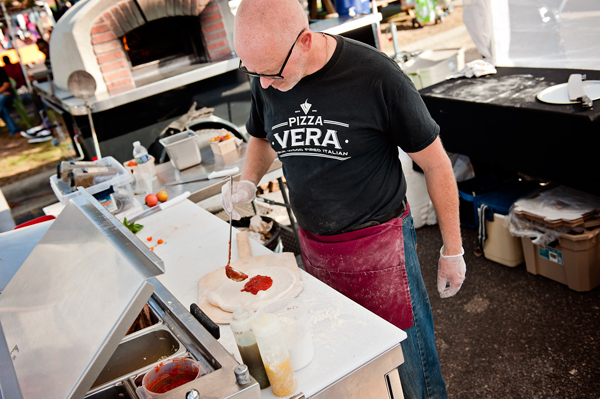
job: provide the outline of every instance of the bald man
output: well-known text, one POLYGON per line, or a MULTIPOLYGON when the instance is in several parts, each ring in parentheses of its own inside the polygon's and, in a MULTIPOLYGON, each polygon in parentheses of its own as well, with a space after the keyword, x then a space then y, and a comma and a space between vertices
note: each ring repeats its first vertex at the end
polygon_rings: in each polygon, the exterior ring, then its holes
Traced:
POLYGON ((408 339, 401 343, 405 361, 399 369, 406 398, 442 398, 447 396, 435 344, 432 314, 416 253, 416 234, 406 198, 406 183, 398 156, 399 146, 424 170, 430 196, 437 212, 443 243, 438 264, 438 289, 442 297, 452 296, 460 289, 466 273, 460 232, 457 189, 452 167, 439 138, 439 127, 431 117, 414 86, 394 61, 376 49, 346 38, 311 31, 303 9, 296 0, 243 0, 237 11, 235 25, 235 49, 240 59, 240 69, 253 76, 251 110, 246 126, 250 136, 241 181, 234 184, 232 196, 227 185, 223 189, 223 208, 235 218, 240 218, 233 206, 250 201, 255 197, 256 186, 276 157, 282 162, 293 210, 298 220, 303 259, 307 271, 335 289, 407 332, 408 339))

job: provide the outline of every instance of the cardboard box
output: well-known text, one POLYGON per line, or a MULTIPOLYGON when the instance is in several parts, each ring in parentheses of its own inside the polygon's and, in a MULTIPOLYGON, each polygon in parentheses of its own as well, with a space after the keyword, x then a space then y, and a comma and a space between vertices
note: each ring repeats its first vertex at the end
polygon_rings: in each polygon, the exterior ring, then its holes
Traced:
POLYGON ((211 142, 210 145, 212 150, 215 155, 223 155, 230 152, 234 151, 238 148, 237 147, 236 141, 232 138, 229 139, 224 141, 218 142, 211 142))
POLYGON ((552 247, 546 247, 534 245, 530 238, 522 237, 522 242, 527 271, 533 274, 538 274, 567 285, 572 289, 580 292, 589 291, 600 285, 600 227, 578 235, 566 234, 559 237, 558 244, 552 247))

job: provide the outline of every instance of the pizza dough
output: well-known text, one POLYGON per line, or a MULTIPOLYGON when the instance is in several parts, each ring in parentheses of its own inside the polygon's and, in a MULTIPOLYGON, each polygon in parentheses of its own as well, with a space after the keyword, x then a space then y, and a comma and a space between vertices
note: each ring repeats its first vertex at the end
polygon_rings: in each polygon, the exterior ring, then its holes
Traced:
POLYGON ((247 272, 249 278, 241 282, 236 282, 228 279, 215 290, 207 295, 208 302, 214 306, 218 307, 227 312, 234 312, 239 304, 242 308, 249 308, 255 311, 270 302, 282 297, 291 290, 296 281, 296 276, 288 269, 284 267, 265 267, 263 268, 254 268, 247 272), (255 295, 248 292, 241 292, 248 280, 256 275, 267 276, 273 278, 273 285, 265 291, 260 291, 255 295))

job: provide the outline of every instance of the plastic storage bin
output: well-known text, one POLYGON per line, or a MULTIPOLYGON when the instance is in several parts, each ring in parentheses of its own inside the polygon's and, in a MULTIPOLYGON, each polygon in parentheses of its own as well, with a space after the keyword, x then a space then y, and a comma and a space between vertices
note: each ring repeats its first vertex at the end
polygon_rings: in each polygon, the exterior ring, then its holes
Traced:
POLYGON ((447 76, 463 69, 465 64, 464 59, 465 48, 456 48, 454 49, 428 50, 413 58, 407 61, 402 67, 405 73, 412 78, 415 87, 419 90, 445 80, 447 76))
POLYGON ((501 177, 494 175, 486 175, 488 176, 476 177, 458 183, 460 216, 460 220, 462 224, 472 228, 478 228, 478 221, 477 208, 482 201, 476 200, 478 196, 498 190, 518 180, 511 177, 501 177))
MULTIPOLYGON (((483 250, 485 258, 510 267, 514 267, 524 262, 522 246, 519 238, 511 236, 508 228, 504 226, 504 220, 514 202, 520 198, 530 194, 539 188, 539 184, 523 181, 515 181, 497 190, 474 197, 474 205, 478 211, 483 210, 485 214, 485 229, 480 229, 480 235, 484 235, 486 238, 483 244, 483 250)), ((484 222, 479 219, 479 223, 484 222)))
POLYGON ((201 162, 201 157, 200 150, 197 143, 197 134, 191 130, 187 130, 159 140, 159 141, 165 148, 174 167, 181 170, 197 165, 201 162))
POLYGON ((600 285, 600 227, 579 235, 565 234, 559 237, 558 245, 545 247, 536 245, 527 237, 521 238, 527 271, 533 274, 538 274, 566 285, 571 289, 581 292, 592 290, 600 285))
MULTIPOLYGON (((109 156, 95 162, 99 165, 117 168, 117 175, 110 179, 101 183, 91 186, 86 189, 89 193, 95 196, 100 194, 112 188, 114 191, 113 196, 116 207, 112 213, 117 214, 125 212, 129 213, 138 208, 141 210, 142 206, 135 198, 131 187, 131 183, 134 179, 132 174, 122 164, 112 157, 109 156)), ((50 178, 50 185, 58 200, 63 204, 67 204, 71 198, 81 195, 78 191, 72 191, 68 183, 63 182, 59 177, 53 174, 50 178)))
POLYGON ((508 228, 504 226, 505 215, 493 213, 493 221, 485 220, 486 225, 487 237, 483 246, 483 250, 485 258, 509 267, 514 267, 519 265, 524 262, 524 258, 521 240, 517 237, 511 236, 508 228))

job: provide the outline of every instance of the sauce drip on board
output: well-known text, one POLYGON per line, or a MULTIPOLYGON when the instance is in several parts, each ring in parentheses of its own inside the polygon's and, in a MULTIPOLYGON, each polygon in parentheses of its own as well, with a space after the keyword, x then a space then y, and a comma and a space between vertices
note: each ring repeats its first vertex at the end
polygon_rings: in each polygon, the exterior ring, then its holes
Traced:
POLYGON ((245 285, 241 292, 248 292, 255 295, 259 292, 257 291, 265 290, 265 291, 271 287, 273 283, 272 277, 266 276, 256 275, 249 280, 245 285))

